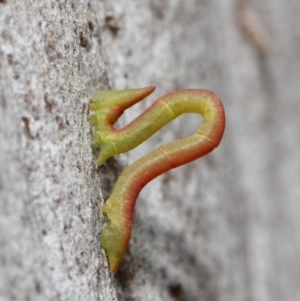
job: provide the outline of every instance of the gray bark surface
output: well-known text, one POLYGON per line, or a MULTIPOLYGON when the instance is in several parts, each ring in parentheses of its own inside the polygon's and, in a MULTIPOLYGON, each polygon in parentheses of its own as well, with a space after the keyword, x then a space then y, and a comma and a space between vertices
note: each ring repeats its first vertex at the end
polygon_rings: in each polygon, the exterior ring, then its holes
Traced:
POLYGON ((300 2, 296 0, 234 1, 179 0, 111 1, 1 0, 0 8, 0 300, 54 300, 207 301, 272 301, 283 300, 298 301, 300 294, 300 185, 300 124, 299 120, 300 38, 299 28, 300 2), (125 113, 118 124, 121 128, 143 111, 158 97, 179 88, 203 88, 212 90, 223 100, 227 118, 226 132, 220 147, 208 156, 157 178, 142 191, 136 206, 133 232, 129 247, 117 275, 110 275, 105 254, 99 245, 99 234, 105 222, 99 206, 109 195, 121 170, 138 158, 160 144, 190 135, 202 122, 194 115, 181 117, 130 153, 111 159, 99 169, 94 165, 95 155, 91 147, 92 130, 88 120, 88 101, 100 89, 117 89, 141 87, 153 84, 157 86, 154 95, 125 113))

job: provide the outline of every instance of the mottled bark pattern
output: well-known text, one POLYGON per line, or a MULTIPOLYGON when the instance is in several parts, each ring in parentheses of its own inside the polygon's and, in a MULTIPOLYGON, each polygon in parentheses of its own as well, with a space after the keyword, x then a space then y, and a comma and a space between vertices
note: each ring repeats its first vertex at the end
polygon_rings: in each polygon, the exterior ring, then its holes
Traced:
POLYGON ((0 300, 44 300, 195 301, 250 301, 298 301, 300 294, 300 204, 300 166, 299 85, 300 71, 299 28, 300 2, 296 0, 210 0, 114 0, 67 1, 47 0, 0 0, 0 300), (93 163, 96 157, 91 148, 92 131, 87 118, 89 99, 101 89, 120 89, 157 85, 157 91, 145 103, 133 108, 120 122, 120 128, 136 117, 158 97, 174 90, 186 88, 200 88, 214 91, 223 101, 227 118, 226 132, 221 145, 213 154, 158 178, 144 189, 136 206, 132 237, 115 282, 110 274, 106 257, 99 243, 99 235, 105 221, 100 211, 100 193, 108 199, 120 171, 125 167, 160 144, 188 136, 199 127, 199 118, 185 115, 129 154, 110 160, 98 170, 93 163))

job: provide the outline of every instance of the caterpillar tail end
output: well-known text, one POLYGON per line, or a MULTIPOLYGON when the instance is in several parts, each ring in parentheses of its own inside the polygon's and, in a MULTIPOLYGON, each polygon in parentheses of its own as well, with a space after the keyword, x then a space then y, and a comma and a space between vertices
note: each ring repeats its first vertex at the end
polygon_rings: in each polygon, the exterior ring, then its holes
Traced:
POLYGON ((98 156, 96 162, 97 165, 101 165, 105 162, 110 158, 119 153, 114 149, 114 145, 115 144, 105 141, 109 139, 106 138, 104 142, 103 140, 102 143, 100 145, 100 151, 98 156))
POLYGON ((101 165, 106 162, 109 157, 110 159, 110 156, 105 156, 105 154, 104 154, 100 151, 99 155, 96 161, 97 166, 98 165, 101 165))
POLYGON ((128 242, 130 237, 131 236, 127 237, 124 232, 120 231, 115 225, 112 224, 105 226, 101 233, 101 245, 105 250, 108 260, 111 272, 115 273, 117 272, 122 259, 127 247, 128 242))

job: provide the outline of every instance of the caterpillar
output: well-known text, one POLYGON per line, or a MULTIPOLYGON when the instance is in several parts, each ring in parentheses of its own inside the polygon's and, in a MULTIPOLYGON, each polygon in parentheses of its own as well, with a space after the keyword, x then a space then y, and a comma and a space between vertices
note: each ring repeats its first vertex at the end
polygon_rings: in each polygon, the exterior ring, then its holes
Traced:
POLYGON ((100 153, 95 163, 101 165, 109 158, 117 154, 127 152, 143 142, 172 120, 185 113, 197 113, 203 115, 203 121, 198 130, 191 136, 158 147, 125 169, 117 181, 111 195, 101 209, 109 219, 109 224, 104 227, 101 233, 101 246, 105 249, 111 272, 117 272, 131 235, 134 206, 141 189, 150 181, 163 173, 201 157, 207 154, 219 145, 223 135, 225 126, 225 113, 220 100, 212 91, 196 89, 189 89, 174 91, 158 99, 142 114, 122 129, 116 131, 113 126, 125 110, 143 99, 155 90, 154 85, 143 88, 101 92, 93 97, 90 102, 90 109, 93 113, 89 117, 94 129, 94 134, 91 146, 100 147, 100 153))

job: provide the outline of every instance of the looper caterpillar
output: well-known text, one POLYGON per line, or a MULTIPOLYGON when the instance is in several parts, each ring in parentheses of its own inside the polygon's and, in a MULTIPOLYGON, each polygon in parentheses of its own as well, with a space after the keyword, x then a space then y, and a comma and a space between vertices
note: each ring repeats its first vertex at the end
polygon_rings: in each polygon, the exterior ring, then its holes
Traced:
POLYGON ((125 169, 116 183, 113 192, 102 208, 110 222, 101 232, 101 245, 105 249, 109 262, 111 271, 116 272, 127 247, 131 232, 134 206, 138 195, 143 187, 154 178, 169 170, 190 162, 207 154, 219 145, 222 138, 225 126, 225 113, 220 99, 211 91, 194 89, 179 90, 168 94, 160 98, 142 114, 121 130, 115 130, 113 125, 126 109, 143 99, 154 91, 154 85, 144 88, 102 92, 93 97, 90 103, 90 110, 94 112, 90 119, 95 129, 92 145, 102 147, 96 163, 101 165, 110 157, 131 150, 147 139, 172 120, 185 113, 197 113, 203 115, 203 121, 199 129, 189 137, 160 146, 125 169))

